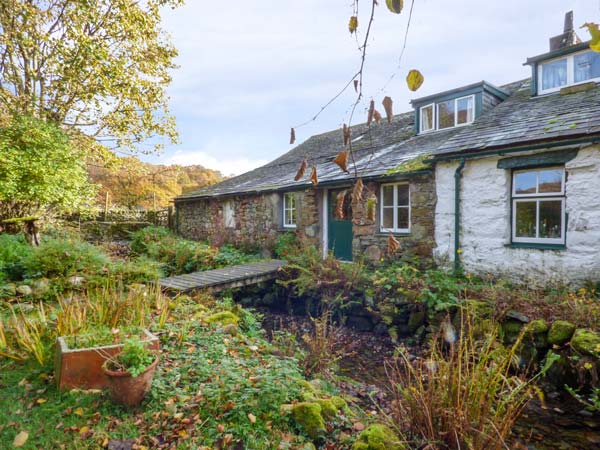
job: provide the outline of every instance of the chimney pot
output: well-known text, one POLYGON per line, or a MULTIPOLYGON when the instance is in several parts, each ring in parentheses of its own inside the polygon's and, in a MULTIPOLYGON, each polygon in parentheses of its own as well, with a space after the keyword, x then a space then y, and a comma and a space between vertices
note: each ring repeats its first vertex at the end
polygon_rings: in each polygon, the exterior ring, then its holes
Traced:
POLYGON ((550 38, 550 51, 552 51, 560 49, 565 48, 581 43, 581 41, 574 30, 573 23, 573 11, 570 11, 565 14, 564 25, 564 29, 563 33, 557 36, 550 38))

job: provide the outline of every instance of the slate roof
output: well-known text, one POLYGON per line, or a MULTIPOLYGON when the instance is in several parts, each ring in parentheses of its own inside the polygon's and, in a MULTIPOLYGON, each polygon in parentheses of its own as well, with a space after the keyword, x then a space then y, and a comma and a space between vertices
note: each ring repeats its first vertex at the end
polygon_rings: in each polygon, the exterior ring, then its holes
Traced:
POLYGON ((600 87, 596 86, 586 91, 568 94, 552 94, 540 96, 531 96, 530 82, 526 81, 509 98, 481 116, 471 125, 463 128, 462 132, 447 140, 438 147, 435 153, 438 156, 453 154, 475 154, 479 152, 509 147, 524 146, 553 141, 574 139, 600 133, 600 87))
MULTIPOLYGON (((343 173, 333 160, 343 148, 342 130, 335 130, 312 137, 280 157, 264 166, 212 186, 176 197, 176 201, 182 201, 187 199, 279 190, 290 190, 310 186, 310 166, 316 165, 320 185, 342 182, 354 178, 354 171, 350 174, 343 173), (306 157, 309 165, 302 180, 295 182, 294 178, 301 163, 306 157)), ((385 176, 389 169, 425 154, 431 154, 444 140, 460 131, 456 129, 430 134, 414 136, 414 111, 393 116, 392 124, 384 120, 379 124, 372 124, 370 130, 364 123, 352 127, 352 146, 358 174, 365 179, 385 176)))
MULTIPOLYGON (((433 155, 437 158, 451 157, 514 146, 578 137, 600 132, 600 87, 583 92, 566 95, 556 94, 531 97, 530 80, 522 80, 499 87, 509 95, 508 99, 484 113, 468 126, 439 131, 418 135, 414 135, 414 110, 394 117, 392 123, 373 124, 370 129, 364 124, 352 126, 353 152, 358 173, 363 179, 385 177, 390 169, 423 155, 433 155)), ((332 161, 343 148, 341 129, 314 136, 268 164, 256 169, 212 186, 178 196, 176 202, 199 198, 304 188, 311 185, 309 178, 311 166, 316 164, 320 185, 340 183, 353 178, 354 174, 345 174, 332 161), (295 182, 294 177, 301 163, 306 157, 309 166, 302 180, 295 182)))

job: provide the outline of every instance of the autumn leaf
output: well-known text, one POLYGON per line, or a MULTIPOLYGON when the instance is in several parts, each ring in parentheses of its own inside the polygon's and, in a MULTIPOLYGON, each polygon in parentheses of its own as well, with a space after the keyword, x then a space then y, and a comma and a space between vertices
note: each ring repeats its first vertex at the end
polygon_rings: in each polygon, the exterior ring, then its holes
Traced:
POLYGON ((376 123, 379 124, 381 121, 382 117, 378 110, 374 110, 373 115, 373 117, 376 123))
POLYGON ((298 181, 303 177, 308 164, 306 159, 304 159, 301 164, 294 179, 296 181, 298 181))
POLYGON ((600 52, 600 29, 598 24, 594 23, 586 23, 580 28, 587 28, 591 36, 590 49, 596 52, 600 52))
POLYGON ((290 135, 290 145, 293 145, 295 142, 296 141, 295 130, 294 128, 291 128, 290 135))
POLYGON ((353 82, 354 84, 354 88, 357 93, 358 93, 358 89, 359 81, 355 79, 353 82))
POLYGON ((388 8, 392 13, 399 14, 402 12, 404 2, 402 1, 404 0, 386 0, 386 3, 388 8))
POLYGON ((406 80, 408 87, 411 91, 416 91, 420 88, 424 81, 424 78, 420 71, 415 69, 409 70, 406 80))
POLYGON ((358 178, 354 186, 353 191, 353 200, 356 202, 361 202, 363 199, 362 193, 364 188, 364 184, 361 178, 358 178))
POLYGON ((310 179, 314 186, 315 184, 315 187, 318 183, 318 179, 317 170, 316 166, 312 166, 312 169, 310 179))
POLYGON ((343 171, 347 173, 348 172, 348 168, 347 167, 349 155, 349 151, 341 151, 334 160, 333 162, 339 166, 342 170, 343 171))
POLYGON ((350 18, 349 25, 349 30, 351 34, 356 32, 356 31, 358 27, 358 20, 357 16, 353 16, 350 18))
POLYGON ((256 416, 255 416, 251 413, 248 414, 248 418, 252 424, 256 423, 256 416))
POLYGON ((349 145, 351 138, 351 129, 345 124, 343 124, 343 145, 345 146, 349 145))
POLYGON ((367 201, 367 220, 371 222, 375 222, 376 204, 376 200, 372 198, 367 201))
POLYGON ((371 100, 368 112, 367 125, 370 126, 373 120, 374 110, 375 112, 375 104, 374 100, 371 100))
POLYGON ((79 416, 83 416, 84 413, 83 408, 79 407, 80 408, 76 408, 73 412, 74 414, 79 416))
POLYGON ((386 113, 388 123, 391 123, 393 118, 393 102, 391 98, 392 97, 387 96, 383 99, 382 104, 386 113))
POLYGON ((390 235, 388 239, 388 247, 387 252, 389 257, 390 257, 399 249, 400 245, 399 241, 392 235, 390 235))
POLYGON ((344 219, 344 206, 345 198, 347 193, 347 189, 337 194, 336 199, 336 206, 334 212, 334 214, 335 218, 340 219, 344 219))
POLYGON ((365 427, 361 422, 355 422, 353 425, 355 430, 358 431, 363 431, 365 427))
POLYGON ((29 435, 27 431, 20 431, 15 437, 13 443, 13 447, 18 448, 16 447, 21 447, 25 444, 28 439, 29 435))

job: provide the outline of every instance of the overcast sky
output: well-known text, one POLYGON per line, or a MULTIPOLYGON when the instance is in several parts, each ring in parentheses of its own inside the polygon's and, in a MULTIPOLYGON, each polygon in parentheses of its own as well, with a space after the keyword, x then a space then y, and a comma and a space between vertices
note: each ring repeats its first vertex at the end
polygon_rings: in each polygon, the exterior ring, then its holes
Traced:
MULTIPOLYGON (((171 109, 177 120, 181 144, 167 147, 162 154, 143 159, 168 164, 200 164, 228 175, 242 173, 265 163, 289 150, 289 128, 311 118, 348 80, 357 69, 360 61, 356 38, 348 34, 347 25, 352 12, 352 0, 264 0, 228 1, 188 0, 184 7, 164 12, 164 27, 179 50, 178 69, 169 90, 171 109)), ((600 0, 506 0, 499 2, 480 0, 416 0, 406 51, 399 70, 398 61, 407 24, 409 0, 405 0, 406 10, 399 16, 389 13, 384 0, 379 0, 365 70, 365 105, 372 97, 379 104, 386 94, 394 99, 394 113, 409 111, 412 99, 483 80, 499 85, 528 77, 530 68, 522 66, 525 59, 548 51, 548 38, 562 32, 564 13, 574 9, 576 29, 586 21, 600 21, 600 0), (410 68, 417 68, 425 75, 425 82, 417 94, 408 91, 404 79, 410 68), (386 83, 395 72, 395 79, 386 83)), ((296 130, 299 143, 315 134, 335 129, 348 120, 348 111, 354 99, 354 90, 348 90, 314 122, 296 130)), ((366 28, 369 0, 361 0, 359 35, 366 28)), ((364 122, 364 104, 354 122, 364 122)), ((589 39, 587 31, 577 30, 582 39, 589 39)))

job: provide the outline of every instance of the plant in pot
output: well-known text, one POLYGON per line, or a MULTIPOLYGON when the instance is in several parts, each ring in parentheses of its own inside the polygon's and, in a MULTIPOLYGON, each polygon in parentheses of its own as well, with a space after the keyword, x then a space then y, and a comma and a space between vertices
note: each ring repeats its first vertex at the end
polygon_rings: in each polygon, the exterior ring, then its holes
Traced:
POLYGON ((116 403, 131 407, 138 406, 142 401, 150 389, 153 376, 158 363, 158 353, 148 349, 145 344, 137 337, 133 337, 125 341, 122 351, 113 357, 107 358, 102 367, 102 369, 108 380, 108 385, 112 400, 116 403))

